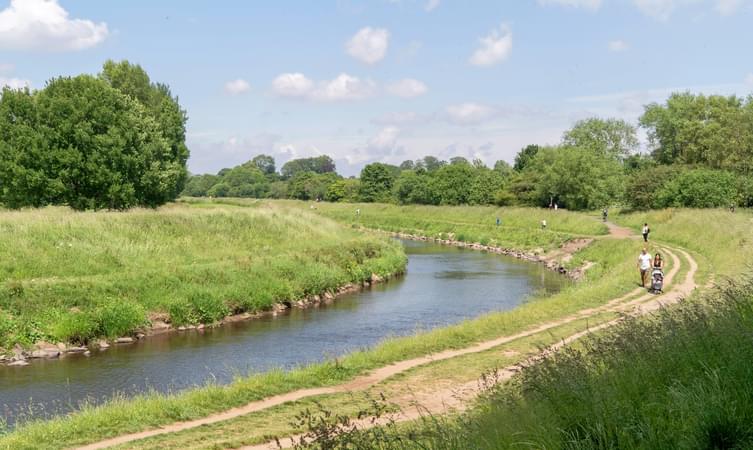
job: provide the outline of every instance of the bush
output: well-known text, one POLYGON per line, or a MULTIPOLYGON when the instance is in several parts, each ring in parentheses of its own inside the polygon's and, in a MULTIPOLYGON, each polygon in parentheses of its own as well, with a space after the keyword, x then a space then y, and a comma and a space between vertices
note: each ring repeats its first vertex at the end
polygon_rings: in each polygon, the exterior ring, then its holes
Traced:
POLYGON ((707 169, 693 169, 681 173, 665 183, 656 194, 656 207, 660 208, 673 207, 709 208, 718 207, 726 207, 737 202, 738 198, 738 180, 735 174, 726 171, 707 169))
POLYGON ((99 309, 96 315, 98 326, 98 334, 104 336, 112 338, 126 335, 146 323, 146 313, 143 307, 132 302, 119 300, 113 300, 105 306, 99 309))
POLYGON ((87 343, 89 339, 95 336, 98 328, 97 321, 89 314, 76 311, 70 311, 63 314, 54 326, 52 331, 52 335, 57 341, 70 342, 81 344, 87 343))

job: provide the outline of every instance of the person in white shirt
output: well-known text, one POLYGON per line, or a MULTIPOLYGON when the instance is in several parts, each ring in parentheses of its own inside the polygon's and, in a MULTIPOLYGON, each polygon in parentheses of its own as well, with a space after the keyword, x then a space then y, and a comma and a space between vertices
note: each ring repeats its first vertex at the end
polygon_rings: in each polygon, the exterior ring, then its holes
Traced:
POLYGON ((647 223, 644 223, 644 225, 642 229, 642 233, 644 240, 644 242, 648 242, 648 237, 650 230, 650 229, 647 223))
POLYGON ((648 254, 647 249, 644 247, 638 259, 638 267, 640 271, 641 281, 641 286, 645 288, 645 283, 646 277, 651 267, 652 259, 650 254, 648 254))

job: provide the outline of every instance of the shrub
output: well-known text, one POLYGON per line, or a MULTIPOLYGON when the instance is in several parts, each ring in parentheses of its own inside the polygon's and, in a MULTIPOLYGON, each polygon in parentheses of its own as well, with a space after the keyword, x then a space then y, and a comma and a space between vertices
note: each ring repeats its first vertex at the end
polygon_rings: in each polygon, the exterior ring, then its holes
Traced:
POLYGON ((736 203, 738 195, 738 180, 734 174, 726 171, 706 169, 693 169, 681 173, 665 183, 657 193, 655 207, 663 208, 670 207, 681 207, 702 208, 725 207, 736 203))
POLYGON ((96 314, 96 318, 98 323, 98 334, 108 337, 114 337, 123 336, 130 333, 140 326, 145 324, 146 320, 146 313, 143 307, 130 301, 117 300, 113 300, 98 310, 96 314))

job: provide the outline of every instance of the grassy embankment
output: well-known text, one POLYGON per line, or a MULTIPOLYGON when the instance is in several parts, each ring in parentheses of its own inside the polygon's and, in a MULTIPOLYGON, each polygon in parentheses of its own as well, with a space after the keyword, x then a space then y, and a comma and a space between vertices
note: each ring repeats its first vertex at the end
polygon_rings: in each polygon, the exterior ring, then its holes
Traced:
POLYGON ((592 449, 615 448, 752 448, 753 442, 753 347, 753 281, 748 271, 753 260, 753 216, 748 212, 729 213, 723 210, 666 210, 620 216, 618 222, 636 227, 648 221, 654 237, 694 251, 705 270, 699 273, 702 277, 730 278, 735 281, 722 281, 721 286, 652 316, 628 320, 612 330, 599 334, 523 371, 513 382, 495 389, 470 412, 456 419, 423 421, 408 428, 422 437, 420 445, 414 446, 407 440, 381 448, 455 449, 550 448, 592 449))
POLYGON ((369 279, 373 272, 383 276, 403 270, 406 259, 400 246, 384 238, 364 235, 319 216, 269 204, 262 208, 236 208, 221 206, 204 209, 175 205, 155 210, 137 210, 126 213, 77 213, 61 208, 0 213, 0 351, 16 344, 29 345, 40 340, 84 343, 94 338, 124 336, 148 325, 150 317, 161 316, 175 325, 213 323, 233 313, 264 311, 279 302, 296 300, 369 279))
MULTIPOLYGON (((372 349, 354 353, 337 361, 314 365, 285 373, 279 371, 239 379, 229 386, 210 386, 172 395, 149 394, 128 400, 118 400, 101 407, 87 408, 70 416, 22 426, 0 440, 0 447, 15 448, 54 448, 90 442, 107 437, 145 429, 176 421, 200 417, 275 394, 303 387, 333 385, 390 363, 450 348, 462 348, 476 342, 519 332, 539 323, 558 318, 585 308, 599 305, 635 287, 633 277, 635 242, 604 239, 599 240, 576 256, 571 263, 575 265, 585 260, 596 262, 584 281, 548 298, 533 299, 515 310, 489 315, 457 325, 399 339, 389 339, 372 349)), ((568 235, 557 230, 556 216, 546 231, 539 230, 538 219, 529 220, 524 230, 526 237, 522 246, 544 247, 558 239, 568 239, 568 235)), ((594 231, 603 232, 603 227, 592 218, 566 212, 571 222, 569 229, 573 234, 585 235, 594 231)), ((435 208, 430 216, 441 222, 446 212, 454 223, 458 217, 469 218, 456 208, 435 208)), ((385 207, 383 230, 389 226, 388 220, 405 220, 405 210, 394 207, 385 207)), ((515 209, 503 214, 503 219, 519 215, 522 224, 530 216, 540 214, 538 210, 515 209)), ((498 210, 490 208, 478 209, 493 220, 498 210)), ((198 210, 217 207, 203 202, 193 206, 198 210)), ((327 214, 325 208, 338 205, 318 205, 318 212, 327 214)), ((482 228, 485 233, 497 230, 493 222, 491 226, 482 228)), ((268 204, 264 202, 238 202, 256 206, 268 204)), ((484 364, 497 364, 493 354, 484 364)), ((361 218, 369 214, 363 206, 361 218)), ((458 232, 456 227, 446 232, 458 232)), ((426 219, 421 211, 421 221, 426 219)))

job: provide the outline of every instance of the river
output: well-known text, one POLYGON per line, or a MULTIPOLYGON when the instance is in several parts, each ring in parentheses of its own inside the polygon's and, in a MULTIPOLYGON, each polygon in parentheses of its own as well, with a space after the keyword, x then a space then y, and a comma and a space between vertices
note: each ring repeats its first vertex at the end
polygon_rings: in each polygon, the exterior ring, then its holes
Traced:
POLYGON ((177 391, 209 382, 228 383, 236 376, 279 368, 289 369, 369 347, 390 336, 399 336, 452 324, 490 312, 513 309, 535 292, 556 292, 569 282, 563 277, 545 269, 542 265, 518 260, 511 257, 423 242, 404 241, 409 261, 406 275, 361 292, 339 297, 333 304, 309 309, 292 309, 282 314, 210 329, 172 333, 150 337, 130 345, 115 345, 104 351, 93 350, 91 356, 67 355, 59 360, 35 360, 27 367, 0 366, 0 411, 10 426, 23 418, 49 417, 76 409, 83 400, 99 403, 117 394, 131 395, 151 389, 162 392, 177 391))

